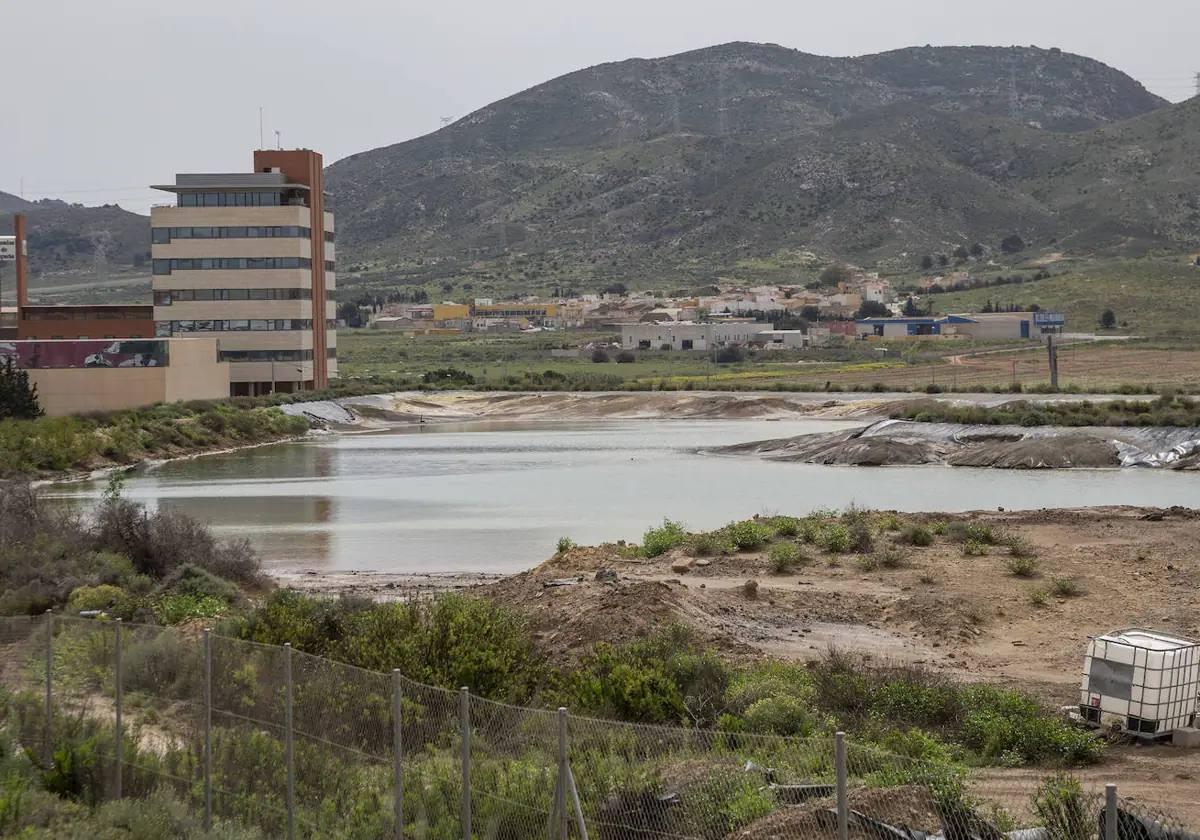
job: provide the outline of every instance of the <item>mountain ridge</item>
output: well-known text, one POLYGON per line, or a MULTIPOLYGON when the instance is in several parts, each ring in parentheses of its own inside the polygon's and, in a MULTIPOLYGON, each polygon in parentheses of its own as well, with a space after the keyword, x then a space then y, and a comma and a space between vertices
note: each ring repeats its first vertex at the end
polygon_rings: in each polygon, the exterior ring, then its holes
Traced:
POLYGON ((335 196, 343 255, 400 282, 469 277, 596 283, 628 275, 710 279, 749 260, 774 260, 779 254, 814 250, 825 256, 879 262, 980 241, 994 245, 1011 233, 1037 245, 1064 240, 1087 249, 1159 247, 1190 240, 1190 210, 1178 206, 1187 185, 1159 209, 1171 223, 1148 226, 1123 209, 1112 219, 1105 208, 1083 198, 1083 176, 1108 145, 1135 142, 1117 129, 1150 113, 1176 119, 1174 108, 1123 73, 1090 58, 1033 47, 917 47, 858 57, 832 59, 774 45, 733 42, 661 58, 631 59, 577 70, 491 103, 432 134, 349 156, 327 167, 327 184, 335 196))

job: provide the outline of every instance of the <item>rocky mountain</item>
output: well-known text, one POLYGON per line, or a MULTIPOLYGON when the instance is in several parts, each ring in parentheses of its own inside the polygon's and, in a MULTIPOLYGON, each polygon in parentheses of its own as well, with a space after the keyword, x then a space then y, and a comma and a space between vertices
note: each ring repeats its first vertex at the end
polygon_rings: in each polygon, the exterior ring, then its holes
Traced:
POLYGON ((34 204, 17 196, 0 191, 0 213, 22 212, 32 208, 34 204))
POLYGON ((12 235, 11 213, 20 212, 26 215, 32 285, 38 285, 44 275, 63 273, 100 274, 139 268, 148 262, 150 247, 149 218, 126 211, 115 205, 91 207, 49 199, 30 201, 5 193, 0 193, 0 235, 12 235))
POLYGON ((1082 249, 1163 246, 1196 240, 1198 228, 1189 229, 1196 174, 1187 171, 1189 106, 1169 106, 1126 75, 1093 60, 1048 48, 923 47, 855 58, 826 58, 771 45, 732 43, 658 59, 621 61, 571 73, 485 107, 430 135, 346 158, 328 167, 327 182, 335 197, 343 262, 356 259, 412 278, 519 275, 533 282, 646 275, 710 277, 747 262, 770 265, 800 251, 872 261, 1018 234, 1031 243, 1063 242, 1082 249), (1180 168, 1160 177, 1154 168, 1169 159, 1180 168))

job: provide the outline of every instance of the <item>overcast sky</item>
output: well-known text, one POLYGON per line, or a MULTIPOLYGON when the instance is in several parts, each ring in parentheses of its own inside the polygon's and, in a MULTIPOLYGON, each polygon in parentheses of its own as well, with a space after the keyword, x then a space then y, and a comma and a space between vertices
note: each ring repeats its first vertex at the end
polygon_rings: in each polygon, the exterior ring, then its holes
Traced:
POLYGON ((264 106, 266 145, 274 145, 273 129, 281 129, 284 147, 306 146, 323 152, 327 163, 349 154, 419 136, 490 102, 574 69, 631 57, 654 57, 734 40, 770 42, 825 55, 855 55, 914 45, 972 44, 1056 46, 1099 59, 1132 75, 1153 91, 1176 102, 1194 94, 1193 75, 1200 70, 1200 19, 1195 0, 992 0, 857 0, 815 3, 804 0, 601 0, 584 4, 574 0, 202 0, 11 0, 0 11, 0 85, 6 90, 0 125, 0 190, 34 198, 49 196, 90 204, 115 202, 138 213, 166 197, 145 187, 168 180, 178 171, 245 171, 259 139, 259 105, 264 106))

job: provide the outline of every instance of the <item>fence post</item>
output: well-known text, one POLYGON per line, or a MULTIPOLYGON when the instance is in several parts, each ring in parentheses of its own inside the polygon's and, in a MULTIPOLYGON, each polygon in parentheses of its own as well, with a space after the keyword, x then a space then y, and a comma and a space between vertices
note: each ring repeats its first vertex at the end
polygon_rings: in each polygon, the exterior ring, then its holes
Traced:
POLYGON ((1118 840, 1118 808, 1117 785, 1110 783, 1105 785, 1105 828, 1103 840, 1118 840))
POLYGON ((470 695, 468 687, 461 687, 460 692, 460 721, 462 789, 461 819, 463 840, 472 840, 472 813, 470 759, 470 695))
POLYGON ((203 825, 206 832, 211 831, 212 823, 212 749, 211 738, 212 716, 212 648, 210 628, 205 628, 203 632, 204 674, 203 772, 204 796, 204 818, 203 825))
POLYGON ((122 620, 118 617, 115 621, 115 762, 116 766, 115 785, 115 799, 121 799, 123 794, 123 703, 122 646, 122 620))
POLYGON ((845 738, 845 733, 838 730, 835 734, 835 762, 836 784, 837 814, 837 835, 840 840, 848 840, 849 809, 848 804, 847 781, 847 768, 845 738))
POLYGON ((285 755, 287 788, 286 792, 287 834, 288 840, 295 840, 295 787, 293 721, 293 689, 292 646, 289 642, 284 644, 285 686, 285 755))
POLYGON ((557 814, 558 824, 557 832, 559 840, 568 840, 569 826, 567 805, 568 763, 568 713, 566 707, 559 707, 558 712, 558 783, 556 787, 556 799, 554 806, 557 814))
POLYGON ((53 654, 54 615, 48 608, 45 613, 47 626, 45 654, 44 741, 44 762, 48 767, 52 759, 53 751, 52 688, 53 654))
POLYGON ((393 763, 394 785, 394 816, 396 825, 395 834, 396 840, 403 840, 404 832, 402 740, 402 689, 401 674, 399 669, 393 669, 393 693, 392 702, 393 724, 393 763))

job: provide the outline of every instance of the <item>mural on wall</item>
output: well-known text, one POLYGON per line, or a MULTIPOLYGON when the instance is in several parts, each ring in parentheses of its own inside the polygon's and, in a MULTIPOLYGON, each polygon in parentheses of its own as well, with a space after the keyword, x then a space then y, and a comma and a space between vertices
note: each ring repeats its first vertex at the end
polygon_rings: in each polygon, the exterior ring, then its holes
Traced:
POLYGON ((81 341, 44 341, 0 342, 0 365, 11 359, 15 367, 27 369, 164 367, 168 364, 168 350, 165 342, 150 340, 85 340, 81 341))

